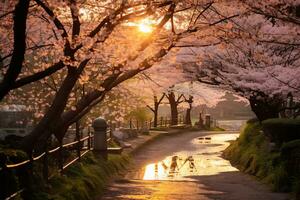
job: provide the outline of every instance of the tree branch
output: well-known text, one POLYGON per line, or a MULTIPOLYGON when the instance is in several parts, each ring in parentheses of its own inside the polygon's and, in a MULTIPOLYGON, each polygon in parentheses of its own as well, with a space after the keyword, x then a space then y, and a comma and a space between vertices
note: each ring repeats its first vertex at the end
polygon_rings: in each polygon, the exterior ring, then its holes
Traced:
POLYGON ((79 10, 77 6, 76 0, 70 0, 70 5, 71 3, 70 7, 72 19, 73 24, 72 29, 72 37, 73 41, 78 35, 79 37, 80 31, 80 26, 81 26, 79 18, 79 10))
POLYGON ((11 86, 15 81, 19 75, 21 71, 24 59, 24 55, 26 50, 26 24, 29 6, 30 1, 28 0, 19 0, 19 1, 16 5, 14 13, 14 29, 13 27, 14 33, 14 40, 13 53, 9 67, 5 75, 4 76, 3 80, 0 84, 0 100, 2 100, 8 93, 11 89, 11 86))
POLYGON ((163 94, 159 100, 158 103, 159 105, 164 98, 166 94, 164 92, 163 94))
POLYGON ((184 101, 180 101, 182 97, 183 99, 184 95, 182 94, 177 98, 176 103, 177 104, 179 104, 183 102, 184 101))
POLYGON ((16 83, 12 84, 12 89, 15 89, 21 87, 25 85, 44 78, 50 75, 51 75, 61 69, 65 67, 65 66, 62 61, 58 61, 60 62, 56 63, 50 67, 49 67, 43 71, 41 71, 23 78, 20 79, 14 82, 16 83))
POLYGON ((71 56, 71 50, 70 41, 68 39, 68 34, 64 26, 60 20, 57 17, 51 9, 41 0, 35 0, 37 4, 43 8, 45 12, 49 15, 50 19, 52 19, 53 22, 58 30, 62 32, 61 35, 65 40, 65 47, 64 51, 65 55, 71 56))
POLYGON ((153 112, 155 112, 155 110, 151 107, 148 105, 147 104, 147 108, 148 108, 153 112))

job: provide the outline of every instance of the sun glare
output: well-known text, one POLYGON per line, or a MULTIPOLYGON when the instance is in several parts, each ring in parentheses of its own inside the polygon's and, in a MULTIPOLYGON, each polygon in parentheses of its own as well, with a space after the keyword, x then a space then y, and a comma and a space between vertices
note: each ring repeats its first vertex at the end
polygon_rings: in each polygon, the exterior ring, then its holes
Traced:
POLYGON ((142 20, 137 23, 137 26, 140 32, 147 33, 151 33, 153 30, 153 26, 155 23, 156 22, 148 18, 146 18, 142 20))
POLYGON ((139 29, 141 32, 148 33, 152 32, 153 30, 152 26, 151 26, 147 24, 142 23, 138 25, 139 27, 139 29))
POLYGON ((142 33, 146 33, 146 34, 150 33, 154 31, 156 22, 155 21, 151 19, 146 18, 139 21, 131 22, 126 23, 125 25, 127 26, 136 27, 136 30, 142 33))

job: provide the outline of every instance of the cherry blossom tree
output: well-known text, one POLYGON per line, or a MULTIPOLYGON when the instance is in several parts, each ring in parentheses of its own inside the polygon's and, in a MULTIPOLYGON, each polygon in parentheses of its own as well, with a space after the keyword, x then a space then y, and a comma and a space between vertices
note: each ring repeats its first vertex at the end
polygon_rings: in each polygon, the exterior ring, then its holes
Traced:
MULTIPOLYGON (((195 80, 212 85, 216 85, 221 88, 233 91, 249 100, 252 108, 260 120, 277 117, 285 107, 282 106, 287 94, 291 94, 297 99, 299 99, 299 58, 299 3, 295 1, 288 1, 281 0, 277 1, 260 2, 244 1, 245 4, 241 7, 242 14, 235 18, 227 19, 224 26, 218 26, 218 32, 213 28, 208 30, 214 33, 201 32, 203 38, 205 33, 206 40, 200 40, 194 37, 187 37, 176 44, 182 48, 175 55, 174 65, 180 65, 185 72, 188 79, 195 80)), ((218 8, 213 5, 207 8, 212 9, 219 12, 218 8)))
POLYGON ((178 123, 178 105, 184 102, 183 98, 183 94, 180 94, 180 93, 176 96, 175 92, 174 92, 171 87, 168 92, 165 95, 169 102, 171 115, 171 125, 177 125, 178 123))
POLYGON ((187 104, 188 102, 188 108, 186 109, 185 120, 185 124, 190 125, 192 125, 191 117, 191 113, 193 104, 193 98, 195 98, 191 95, 190 94, 188 98, 187 99, 184 95, 184 100, 187 104))
MULTIPOLYGON (((34 19, 28 18, 27 23, 38 24, 40 19, 46 23, 44 32, 41 37, 37 37, 37 32, 30 40, 41 45, 40 42, 49 42, 52 40, 58 40, 53 42, 55 47, 53 53, 51 50, 44 57, 49 59, 48 54, 52 55, 50 58, 55 64, 30 76, 35 80, 48 76, 64 68, 63 72, 60 76, 59 87, 46 113, 30 135, 26 139, 26 144, 30 144, 40 137, 46 138, 55 131, 58 138, 62 138, 67 126, 83 114, 89 110, 88 106, 98 98, 103 98, 105 93, 115 86, 146 68, 150 59, 142 61, 141 68, 134 69, 123 72, 125 63, 113 66, 108 66, 102 69, 102 89, 92 91, 84 95, 74 108, 76 108, 67 112, 60 118, 56 117, 62 115, 68 102, 69 97, 78 79, 87 80, 82 74, 87 73, 86 68, 90 61, 100 60, 99 55, 93 58, 93 54, 98 44, 108 45, 105 42, 116 27, 122 22, 147 16, 155 13, 154 8, 158 9, 161 7, 171 6, 156 27, 157 30, 163 27, 174 11, 175 5, 172 1, 152 4, 143 2, 128 4, 124 2, 116 3, 96 14, 93 13, 87 17, 93 17, 85 24, 83 23, 86 16, 81 16, 79 11, 83 10, 83 15, 89 4, 77 5, 75 1, 61 4, 58 2, 47 3, 42 1, 35 1, 33 7, 32 16, 41 16, 34 19), (36 74, 45 74, 37 79, 36 74), (112 70, 118 72, 114 74, 110 74, 112 70), (57 131, 51 130, 54 126, 57 131), (91 31, 88 27, 94 27, 91 31), (67 32, 71 28, 71 33, 67 32), (129 11, 134 8, 134 11, 129 11), (98 19, 103 19, 99 22, 98 19), (41 133, 49 132, 45 134, 41 133)), ((8 70, 4 70, 4 78, 8 75, 10 71, 13 67, 9 66, 8 70)), ((161 50, 159 53, 151 57, 156 59, 163 55, 161 50)), ((99 8, 112 2, 107 2, 103 5, 91 2, 99 8)), ((12 83, 6 84, 6 78, 1 82, 7 86, 12 87, 12 83)), ((14 75, 16 79, 20 74, 21 70, 14 75)), ((9 88, 4 91, 4 95, 13 88, 9 88)), ((20 11, 15 9, 13 13, 19 13, 20 11)), ((33 60, 44 60, 39 57, 33 60)), ((30 83, 32 79, 24 82, 30 83)), ((20 69, 23 67, 21 60, 20 69)), ((12 59, 16 55, 13 52, 12 59)), ((9 79, 11 82, 16 80, 9 79)), ((144 48, 148 44, 144 44, 144 48)), ((105 53, 102 57, 106 57, 105 53)), ((23 27, 23 34, 25 32, 23 27)), ((157 11, 157 14, 161 11, 157 11)), ((17 23, 15 19, 14 23, 17 23)))
MULTIPOLYGON (((290 32, 281 27, 270 27, 269 22, 263 26, 256 27, 256 33, 247 38, 238 36, 235 36, 214 48, 206 48, 204 53, 199 51, 198 57, 199 61, 197 65, 194 65, 194 72, 196 72, 196 78, 201 82, 216 85, 222 85, 249 99, 252 110, 256 113, 257 117, 261 120, 278 117, 283 108, 282 106, 287 94, 291 93, 297 98, 299 94, 300 83, 298 78, 299 74, 299 49, 296 44, 281 42, 286 35, 292 36, 290 32), (277 37, 277 33, 284 33, 280 39, 281 43, 277 37), (264 30, 268 27, 267 32, 264 30)), ((261 16, 256 16, 261 20, 261 16)), ((299 36, 295 36, 294 40, 299 36)))
MULTIPOLYGON (((1 82, 5 87, 2 97, 16 99, 18 93, 22 93, 23 87, 29 85, 25 91, 31 94, 39 93, 40 88, 47 84, 49 90, 47 100, 47 105, 38 123, 28 137, 24 138, 23 147, 30 152, 35 144, 43 144, 51 134, 55 134, 59 141, 61 141, 69 125, 81 118, 100 102, 104 99, 106 94, 119 84, 160 62, 163 58, 171 52, 181 48, 183 44, 178 42, 190 37, 209 41, 207 38, 216 33, 217 27, 213 33, 207 34, 217 26, 226 26, 226 21, 240 15, 240 9, 232 10, 229 3, 221 1, 216 3, 208 1, 195 2, 165 1, 95 1, 91 0, 84 3, 70 0, 65 2, 53 1, 32 0, 25 5, 23 1, 7 1, 11 8, 16 8, 1 15, 1 20, 6 22, 1 27, 1 40, 5 41, 1 47, 1 60, 3 64, 2 73, 4 77, 1 82), (25 45, 24 59, 19 59, 19 70, 15 72, 13 78, 5 78, 14 67, 10 64, 16 54, 14 45, 15 33, 23 34, 26 29, 26 37, 21 44, 25 45), (132 34, 134 28, 139 21, 147 19, 152 24, 152 32, 148 36, 132 34), (28 14, 23 12, 23 29, 18 30, 12 27, 19 22, 15 16, 21 12, 17 9, 20 4, 22 11, 28 10, 28 14), (41 84, 34 92, 30 91, 31 82, 41 84), (227 8, 224 12, 220 12, 219 8, 227 8), (24 18, 27 26, 24 28, 24 18), (6 80, 10 81, 8 85, 6 80)), ((22 56, 22 51, 18 53, 22 56)))
POLYGON ((153 104, 154 106, 152 107, 149 105, 146 106, 153 112, 153 127, 157 127, 158 123, 158 114, 159 106, 164 98, 165 97, 165 93, 163 93, 158 99, 158 96, 154 94, 153 97, 153 104))

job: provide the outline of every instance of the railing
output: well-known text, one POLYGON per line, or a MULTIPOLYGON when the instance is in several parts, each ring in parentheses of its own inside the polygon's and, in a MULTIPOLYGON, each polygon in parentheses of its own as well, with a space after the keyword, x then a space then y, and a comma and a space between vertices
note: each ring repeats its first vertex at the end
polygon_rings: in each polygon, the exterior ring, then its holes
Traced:
MULTIPOLYGON (((142 122, 141 122, 137 120, 129 120, 128 124, 126 124, 126 128, 127 127, 131 129, 135 129, 140 130, 142 128, 147 128, 149 129, 154 128, 154 122, 151 118, 150 120, 142 122)), ((167 117, 158 117, 157 123, 157 127, 167 127, 171 126, 171 119, 167 117)), ((178 124, 184 124, 184 116, 182 115, 178 115, 178 120, 177 118, 178 124)))
POLYGON ((70 147, 76 145, 77 145, 77 147, 78 157, 71 161, 65 165, 62 164, 64 163, 60 163, 61 167, 60 171, 61 170, 63 170, 72 163, 79 159, 89 151, 92 149, 92 142, 91 142, 94 135, 93 136, 89 130, 87 137, 81 138, 78 137, 76 141, 65 144, 62 144, 62 143, 57 147, 42 153, 41 154, 37 156, 33 156, 29 159, 23 161, 19 163, 11 164, 5 164, 4 166, 0 167, 0 171, 2 170, 9 169, 13 169, 19 167, 21 167, 31 162, 40 160, 42 158, 46 158, 51 154, 55 153, 56 152, 61 152, 68 147, 70 147), (82 144, 86 141, 88 141, 88 145, 87 146, 83 146, 80 144, 82 144), (81 151, 84 150, 84 151, 82 154, 81 151))
MULTIPOLYGON (((0 167, 0 173, 6 170, 14 170, 19 169, 23 167, 29 166, 33 168, 34 163, 42 159, 42 175, 43 179, 47 182, 53 175, 49 173, 49 157, 54 154, 57 154, 58 166, 58 172, 63 173, 64 170, 77 161, 81 161, 79 160, 90 151, 93 150, 93 141, 94 135, 89 127, 88 131, 87 136, 81 138, 82 133, 80 132, 78 124, 76 124, 76 139, 75 141, 64 144, 62 142, 55 148, 46 151, 36 156, 32 156, 28 159, 18 163, 10 164, 2 164, 2 167, 0 167), (66 151, 70 151, 71 148, 76 151, 76 157, 65 163, 64 162, 63 153, 66 151)), ((11 200, 19 195, 24 192, 25 188, 23 188, 13 194, 12 194, 5 198, 5 200, 11 200)), ((112 139, 112 132, 110 128, 107 128, 107 143, 112 139)))
MULTIPOLYGON (((94 135, 89 127, 87 136, 83 136, 83 132, 80 132, 80 128, 78 123, 76 123, 75 134, 75 140, 72 138, 74 141, 65 143, 61 142, 55 148, 47 150, 35 156, 31 155, 29 159, 14 164, 0 163, 3 166, 0 166, 0 173, 6 171, 22 169, 28 167, 31 169, 38 164, 38 166, 42 168, 39 172, 42 172, 41 177, 47 182, 54 174, 49 173, 50 169, 49 161, 51 156, 54 155, 57 162, 55 167, 59 169, 54 171, 56 172, 63 173, 65 169, 77 161, 80 161, 82 157, 94 148, 94 135), (69 153, 73 150, 77 151, 70 160, 70 157, 66 158, 63 154, 67 152, 69 153), (63 161, 69 159, 66 163, 63 161), (37 163, 41 161, 41 163, 37 163)), ((158 121, 158 126, 166 127, 171 125, 171 119, 161 117, 158 121)), ((10 200, 14 198, 26 190, 25 185, 22 185, 20 190, 6 197, 5 200, 10 200)), ((151 128, 153 121, 150 121, 143 124, 137 122, 135 128, 139 130, 139 128, 143 127, 147 127, 151 128)), ((108 142, 113 139, 111 126, 106 129, 106 137, 108 142)), ((122 148, 107 148, 107 153, 120 153, 122 150, 122 148)), ((184 116, 178 117, 178 122, 181 124, 184 120, 184 116)), ((133 122, 131 120, 130 125, 130 129, 134 126, 133 122)))

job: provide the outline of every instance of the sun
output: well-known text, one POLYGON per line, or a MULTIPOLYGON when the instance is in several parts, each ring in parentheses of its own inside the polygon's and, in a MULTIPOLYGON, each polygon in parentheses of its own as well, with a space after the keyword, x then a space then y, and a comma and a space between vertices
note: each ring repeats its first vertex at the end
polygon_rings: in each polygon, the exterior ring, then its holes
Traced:
POLYGON ((151 19, 147 18, 146 18, 142 20, 137 23, 138 28, 140 32, 145 33, 149 33, 153 32, 155 23, 155 21, 151 19))
POLYGON ((153 31, 153 29, 151 25, 145 23, 141 23, 137 26, 139 27, 139 31, 143 32, 144 33, 149 33, 153 31))
POLYGON ((154 20, 147 18, 137 21, 131 22, 126 23, 126 26, 136 27, 136 30, 142 33, 147 34, 151 33, 155 30, 156 22, 154 20))

